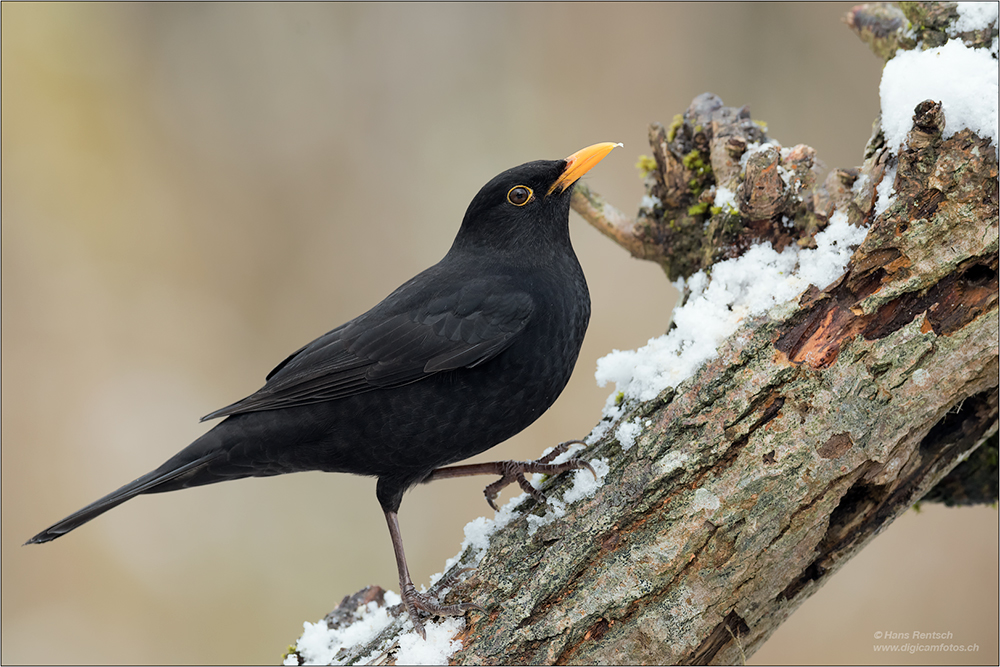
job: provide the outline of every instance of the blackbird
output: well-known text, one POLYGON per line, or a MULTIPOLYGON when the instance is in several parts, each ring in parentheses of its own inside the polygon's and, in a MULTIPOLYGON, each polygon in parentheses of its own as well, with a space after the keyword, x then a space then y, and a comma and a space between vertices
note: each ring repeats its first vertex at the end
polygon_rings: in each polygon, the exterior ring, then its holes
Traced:
POLYGON ((551 456, 532 462, 505 461, 441 468, 485 451, 526 428, 551 406, 570 379, 590 317, 589 291, 569 238, 570 197, 575 182, 619 144, 601 143, 582 149, 563 160, 530 162, 507 170, 490 180, 471 201, 453 244, 442 260, 399 287, 374 308, 297 350, 270 372, 261 390, 202 419, 226 418, 156 469, 87 506, 29 539, 28 543, 43 543, 61 536, 133 497, 253 476, 267 476, 313 470, 377 476, 376 495, 386 517, 396 559, 403 603, 416 629, 424 635, 419 610, 432 615, 460 615, 479 607, 471 602, 442 607, 416 590, 408 573, 397 516, 403 492, 417 483, 472 474, 500 474, 502 479, 485 490, 491 506, 499 486, 515 481, 537 498, 544 499, 524 478, 524 472, 556 473, 590 466, 576 459, 552 465, 551 456))

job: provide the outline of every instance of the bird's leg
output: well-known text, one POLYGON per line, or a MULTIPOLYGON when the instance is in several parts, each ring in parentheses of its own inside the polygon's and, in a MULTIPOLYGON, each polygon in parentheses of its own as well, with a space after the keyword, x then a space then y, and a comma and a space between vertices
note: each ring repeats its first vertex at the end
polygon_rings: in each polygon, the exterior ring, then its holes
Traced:
POLYGON ((512 460, 454 466, 436 469, 422 481, 427 482, 441 479, 482 474, 493 474, 500 475, 501 479, 485 487, 484 494, 492 509, 498 510, 494 502, 501 489, 515 481, 527 493, 540 503, 548 503, 545 495, 529 483, 523 474, 528 473, 556 474, 575 469, 587 469, 596 477, 596 473, 588 462, 577 459, 571 459, 562 463, 554 464, 549 462, 563 453, 573 444, 587 444, 580 440, 571 440, 559 444, 549 453, 534 461, 516 461, 512 460))
POLYGON ((471 610, 485 611, 480 606, 473 603, 463 603, 445 606, 439 605, 431 601, 428 597, 417 592, 409 574, 402 542, 397 513, 393 511, 385 511, 386 518, 394 551, 399 576, 402 605, 406 610, 416 631, 426 640, 426 633, 419 615, 418 609, 423 611, 433 616, 460 616, 471 610))

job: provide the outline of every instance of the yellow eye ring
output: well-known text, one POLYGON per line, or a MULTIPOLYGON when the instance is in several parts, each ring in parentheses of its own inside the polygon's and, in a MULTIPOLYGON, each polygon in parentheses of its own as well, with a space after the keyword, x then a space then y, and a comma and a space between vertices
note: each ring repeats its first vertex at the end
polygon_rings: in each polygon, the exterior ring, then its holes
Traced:
POLYGON ((533 199, 533 193, 532 189, 524 185, 517 185, 510 189, 507 194, 507 200, 512 204, 519 207, 523 206, 533 199))

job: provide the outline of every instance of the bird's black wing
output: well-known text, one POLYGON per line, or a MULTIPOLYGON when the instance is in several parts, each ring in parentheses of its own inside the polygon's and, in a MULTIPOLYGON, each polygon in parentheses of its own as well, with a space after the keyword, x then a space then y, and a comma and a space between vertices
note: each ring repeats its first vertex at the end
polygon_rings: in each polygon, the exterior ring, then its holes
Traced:
POLYGON ((534 307, 531 297, 525 292, 504 288, 495 281, 474 278, 456 289, 424 298, 408 296, 407 284, 370 311, 308 344, 288 357, 268 375, 264 387, 249 397, 206 416, 203 420, 243 413, 284 408, 332 400, 380 388, 397 386, 417 381, 439 372, 476 366, 494 357, 509 346, 530 320, 534 307))

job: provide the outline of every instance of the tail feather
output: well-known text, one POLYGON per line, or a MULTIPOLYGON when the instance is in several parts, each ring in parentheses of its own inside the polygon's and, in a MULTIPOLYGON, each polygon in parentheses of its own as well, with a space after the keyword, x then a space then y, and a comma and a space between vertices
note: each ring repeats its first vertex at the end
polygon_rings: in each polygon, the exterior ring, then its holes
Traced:
POLYGON ((65 534, 86 523, 109 510, 140 494, 166 490, 157 488, 188 474, 209 462, 223 452, 215 451, 177 467, 170 467, 171 460, 159 468, 136 479, 65 518, 39 533, 27 541, 24 545, 48 542, 65 534))

